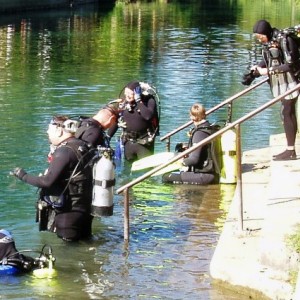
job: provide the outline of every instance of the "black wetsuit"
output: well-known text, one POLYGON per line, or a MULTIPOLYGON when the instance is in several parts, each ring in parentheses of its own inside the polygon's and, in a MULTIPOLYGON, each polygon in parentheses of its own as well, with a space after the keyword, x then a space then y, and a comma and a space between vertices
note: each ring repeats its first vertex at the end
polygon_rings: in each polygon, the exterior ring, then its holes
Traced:
POLYGON ((76 240, 91 236, 91 230, 92 218, 90 215, 92 196, 92 172, 91 167, 86 165, 90 158, 88 150, 84 142, 76 138, 70 138, 58 146, 54 153, 47 172, 42 176, 33 176, 29 174, 25 174, 22 179, 25 182, 42 189, 41 194, 42 198, 49 196, 56 196, 64 199, 63 203, 57 202, 52 204, 55 206, 55 217, 53 226, 47 229, 56 232, 58 236, 66 240, 76 240), (76 171, 69 184, 68 181, 76 166, 76 171))
MULTIPOLYGON (((131 161, 145 157, 151 155, 154 151, 155 137, 157 133, 158 120, 156 102, 152 96, 148 96, 142 95, 142 100, 138 102, 134 102, 131 104, 125 102, 120 118, 125 122, 126 126, 123 132, 122 138, 124 145, 125 160, 131 161)), ((112 137, 118 128, 118 123, 109 130, 108 135, 112 137)))
MULTIPOLYGON (((264 45, 262 55, 263 53, 263 59, 259 64, 260 67, 267 67, 273 69, 274 74, 269 74, 270 84, 270 88, 274 98, 294 87, 298 82, 297 76, 299 76, 300 67, 299 60, 299 53, 297 43, 289 36, 283 36, 276 42, 264 45)), ((300 91, 296 91, 282 100, 282 107, 281 114, 286 135, 288 146, 294 146, 297 132, 296 107, 296 102, 300 91)), ((276 28, 274 31, 275 39, 276 41, 276 28)))
MULTIPOLYGON (((203 185, 212 183, 216 181, 216 176, 211 153, 210 144, 207 144, 202 147, 197 148, 197 149, 190 153, 188 157, 184 159, 183 164, 188 167, 188 171, 184 171, 174 172, 163 175, 162 181, 166 183, 189 184, 198 184, 203 185)), ((189 142, 188 147, 190 147, 206 138, 211 134, 209 130, 210 126, 209 122, 205 120, 205 122, 197 126, 192 130, 191 135, 189 142)))
POLYGON ((92 118, 86 118, 88 119, 83 119, 80 126, 76 132, 75 137, 80 139, 84 141, 89 145, 90 145, 95 148, 98 146, 108 147, 109 143, 105 133, 99 122, 92 118))

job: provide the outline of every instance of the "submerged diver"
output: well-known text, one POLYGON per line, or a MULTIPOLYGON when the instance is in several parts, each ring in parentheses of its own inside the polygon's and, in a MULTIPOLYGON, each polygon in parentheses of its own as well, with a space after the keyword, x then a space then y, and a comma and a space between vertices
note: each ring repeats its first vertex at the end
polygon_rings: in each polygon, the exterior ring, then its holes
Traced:
POLYGON ((119 127, 123 129, 122 139, 124 146, 124 153, 126 161, 133 161, 153 154, 154 150, 155 138, 158 134, 159 118, 158 119, 157 105, 153 95, 149 94, 145 95, 142 91, 141 84, 137 81, 132 81, 126 85, 124 92, 125 96, 125 99, 120 99, 120 108, 121 110, 118 123, 109 130, 108 134, 111 138, 119 127))
MULTIPOLYGON (((279 34, 280 32, 276 28, 272 28, 268 21, 260 20, 253 26, 253 32, 259 42, 263 44, 263 52, 262 50, 263 59, 259 64, 251 68, 255 75, 255 76, 268 75, 271 91, 274 97, 276 97, 295 87, 298 82, 298 78, 297 77, 300 70, 299 51, 296 42, 287 34, 279 34)), ((282 112, 283 124, 287 141, 287 147, 285 151, 277 155, 273 155, 273 159, 278 161, 285 160, 292 160, 297 159, 295 148, 295 142, 297 130, 296 107, 296 102, 299 95, 299 91, 296 91, 281 100, 282 106, 282 112)))
MULTIPOLYGON (((214 154, 210 143, 198 148, 189 154, 189 156, 183 159, 182 163, 184 167, 184 171, 175 172, 164 174, 162 178, 163 182, 167 183, 188 184, 197 184, 201 185, 214 183, 218 181, 217 171, 216 173, 214 154)), ((200 104, 196 103, 190 108, 190 116, 194 124, 194 128, 190 131, 190 136, 187 149, 195 144, 200 142, 213 133, 213 127, 206 119, 206 112, 204 107, 200 104)), ((179 151, 185 150, 183 148, 179 151)))
POLYGON ((15 242, 11 233, 5 229, 1 229, 0 232, 0 274, 12 275, 22 273, 27 273, 33 270, 33 268, 38 266, 34 258, 22 254, 16 249, 15 242))
POLYGON ((0 229, 0 275, 17 275, 27 273, 33 271, 33 275, 39 278, 51 278, 56 275, 56 271, 53 267, 56 259, 53 255, 51 246, 47 245, 44 245, 41 251, 28 250, 18 251, 16 247, 14 239, 11 233, 4 229, 0 229), (21 253, 26 251, 27 252, 38 252, 39 256, 35 258, 23 254, 21 253), (49 251, 48 255, 45 251, 46 247, 49 251))
POLYGON ((91 208, 93 184, 92 175, 92 167, 90 163, 91 157, 89 149, 84 141, 74 137, 74 132, 72 122, 73 121, 64 116, 55 116, 50 123, 47 131, 50 143, 56 147, 53 153, 47 170, 43 176, 35 176, 28 174, 23 168, 15 168, 12 174, 24 182, 37 187, 41 188, 40 199, 37 204, 37 220, 40 224, 40 230, 48 230, 56 233, 57 236, 67 241, 73 241, 91 237, 92 217, 90 214, 91 208))

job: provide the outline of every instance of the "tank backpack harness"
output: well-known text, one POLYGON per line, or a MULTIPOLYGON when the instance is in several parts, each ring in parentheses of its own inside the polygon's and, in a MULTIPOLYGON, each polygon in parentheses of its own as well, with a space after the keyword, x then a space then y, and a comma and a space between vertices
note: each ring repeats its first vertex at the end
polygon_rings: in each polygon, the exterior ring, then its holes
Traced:
POLYGON ((144 99, 148 99, 147 101, 151 98, 153 98, 155 101, 156 105, 154 114, 151 120, 152 130, 154 136, 159 136, 160 134, 160 111, 161 109, 159 96, 157 92, 156 88, 147 83, 143 82, 140 82, 140 85, 142 90, 142 94, 144 98, 144 99))
MULTIPOLYGON (((220 174, 220 168, 217 156, 217 140, 214 140, 207 144, 207 159, 202 169, 197 169, 193 170, 196 172, 207 173, 213 173, 220 174)), ((191 146, 190 144, 192 140, 193 135, 198 131, 201 131, 205 133, 209 136, 214 133, 218 131, 220 128, 220 126, 216 124, 212 124, 208 126, 201 126, 194 128, 190 131, 190 134, 189 147, 191 146)))
POLYGON ((64 189, 59 197, 55 199, 49 200, 48 204, 55 208, 63 208, 65 203, 64 202, 64 198, 77 193, 73 191, 72 185, 74 184, 77 185, 84 180, 88 179, 87 171, 86 173, 85 169, 90 168, 90 164, 92 159, 92 155, 94 155, 94 149, 90 150, 86 144, 80 146, 76 143, 68 142, 61 145, 68 148, 72 150, 77 157, 78 161, 70 176, 64 189))
MULTIPOLYGON (((299 66, 299 62, 294 62, 291 56, 287 41, 288 37, 292 38, 295 42, 300 44, 300 39, 291 33, 283 31, 278 31, 274 38, 268 44, 264 46, 264 58, 266 62, 267 67, 270 71, 274 68, 274 72, 269 72, 270 83, 272 91, 273 96, 276 97, 285 92, 295 87, 297 83, 296 71, 300 70, 293 70, 293 72, 283 72, 277 69, 285 63, 299 66)), ((291 94, 285 97, 285 99, 293 99, 299 96, 299 91, 296 91, 291 94)))
MULTIPOLYGON (((116 182, 115 177, 115 165, 113 159, 115 155, 113 150, 110 146, 110 142, 108 137, 101 127, 103 139, 105 147, 99 146, 94 151, 94 155, 91 161, 93 181, 92 203, 91 206, 91 215, 95 217, 108 216, 113 216, 113 209, 114 205, 113 200, 113 195, 114 187, 116 182)), ((92 120, 85 120, 81 118, 81 122, 79 127, 74 136, 81 139, 83 135, 89 128, 93 127, 97 127, 101 126, 92 120)), ((92 145, 88 145, 92 152, 93 150, 91 146, 92 145)))
MULTIPOLYGON (((49 230, 53 230, 53 225, 56 212, 62 211, 66 208, 66 204, 69 196, 76 195, 81 186, 83 181, 88 179, 90 175, 87 173, 89 172, 88 168, 92 168, 93 161, 95 154, 95 150, 88 148, 87 144, 79 145, 71 142, 60 144, 63 146, 71 149, 75 154, 78 160, 78 162, 72 172, 63 190, 59 196, 48 195, 43 188, 40 192, 39 200, 37 201, 36 222, 39 222, 39 231, 49 230)), ((78 200, 74 199, 72 205, 81 204, 75 202, 78 200)))
MULTIPOLYGON (((122 113, 119 119, 120 128, 123 128, 122 139, 123 144, 128 140, 135 142, 139 144, 144 145, 151 144, 156 136, 160 136, 160 129, 159 125, 160 121, 160 102, 159 97, 157 93, 156 88, 147 83, 143 82, 139 82, 140 86, 140 92, 141 100, 145 106, 148 106, 148 101, 152 98, 155 102, 155 108, 153 116, 149 122, 149 127, 145 133, 140 134, 137 132, 127 132, 123 124, 123 120, 122 113)), ((120 106, 121 111, 126 109, 131 110, 136 106, 136 103, 130 106, 125 100, 120 106)), ((123 99, 122 94, 125 88, 125 86, 118 97, 123 99)))

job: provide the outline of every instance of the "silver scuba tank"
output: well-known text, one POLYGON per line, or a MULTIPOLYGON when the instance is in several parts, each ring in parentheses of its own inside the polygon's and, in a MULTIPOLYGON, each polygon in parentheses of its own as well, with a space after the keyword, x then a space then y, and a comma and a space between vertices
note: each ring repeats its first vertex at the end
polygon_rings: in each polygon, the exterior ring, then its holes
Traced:
POLYGON ((105 216, 109 216, 113 215, 113 197, 115 181, 115 167, 113 161, 113 150, 110 148, 105 148, 99 147, 98 150, 100 159, 94 164, 93 169, 93 194, 91 210, 91 215, 98 217, 105 216))

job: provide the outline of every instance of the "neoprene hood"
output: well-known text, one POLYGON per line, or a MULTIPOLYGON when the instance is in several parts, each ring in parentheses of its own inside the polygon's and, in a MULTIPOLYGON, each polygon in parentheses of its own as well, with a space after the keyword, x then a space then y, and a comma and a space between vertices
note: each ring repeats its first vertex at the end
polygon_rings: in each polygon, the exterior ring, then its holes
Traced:
POLYGON ((270 39, 271 41, 273 30, 273 29, 270 24, 270 23, 265 20, 261 20, 257 21, 253 28, 253 33, 262 34, 267 36, 269 41, 270 39))

